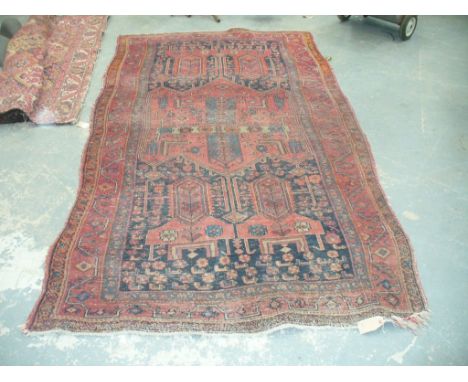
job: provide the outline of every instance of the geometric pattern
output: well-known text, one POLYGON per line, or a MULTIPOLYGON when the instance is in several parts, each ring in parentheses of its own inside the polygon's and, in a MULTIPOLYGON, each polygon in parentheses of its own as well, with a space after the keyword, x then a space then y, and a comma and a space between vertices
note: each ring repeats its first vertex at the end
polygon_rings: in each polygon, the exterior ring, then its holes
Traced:
POLYGON ((68 123, 76 122, 90 81, 94 63, 98 54, 102 36, 107 24, 107 16, 31 16, 12 38, 8 45, 3 69, 0 73, 0 121, 29 120, 37 124, 68 123))
POLYGON ((318 52, 310 34, 301 32, 256 32, 235 29, 227 32, 120 37, 115 57, 108 70, 106 83, 95 108, 93 128, 83 163, 82 185, 69 221, 50 253, 44 291, 28 323, 28 330, 39 331, 59 328, 76 331, 105 331, 127 329, 159 331, 256 331, 287 323, 315 325, 352 323, 375 314, 404 316, 425 310, 426 302, 419 286, 409 242, 385 200, 377 179, 369 147, 327 63, 318 52))

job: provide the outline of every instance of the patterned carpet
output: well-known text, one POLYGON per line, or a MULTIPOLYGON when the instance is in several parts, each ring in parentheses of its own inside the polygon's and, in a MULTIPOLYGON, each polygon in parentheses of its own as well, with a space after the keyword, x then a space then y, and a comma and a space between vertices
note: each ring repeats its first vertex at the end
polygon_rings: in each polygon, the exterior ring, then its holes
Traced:
POLYGON ((3 71, 0 71, 0 122, 4 123, 25 120, 30 120, 38 124, 72 123, 77 121, 88 87, 93 67, 100 47, 101 39, 107 24, 107 16, 32 16, 22 28, 9 40, 3 71))
POLYGON ((419 284, 411 248, 379 185, 368 144, 326 60, 319 54, 310 34, 299 32, 254 32, 239 29, 218 33, 170 34, 121 37, 94 112, 92 131, 83 161, 81 189, 66 226, 49 254, 44 291, 28 322, 28 331, 59 329, 88 332, 122 330, 166 331, 258 331, 284 324, 323 325, 345 325, 378 315, 400 322, 426 310, 426 302, 419 284))

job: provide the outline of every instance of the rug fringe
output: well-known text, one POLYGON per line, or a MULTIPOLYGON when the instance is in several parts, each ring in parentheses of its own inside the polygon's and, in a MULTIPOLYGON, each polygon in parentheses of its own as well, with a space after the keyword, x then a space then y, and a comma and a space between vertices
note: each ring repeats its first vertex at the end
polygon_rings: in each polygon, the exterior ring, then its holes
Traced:
POLYGON ((50 334, 81 336, 103 336, 126 335, 161 336, 184 335, 211 336, 241 334, 249 336, 262 335, 266 335, 286 329, 296 329, 300 330, 305 329, 322 330, 339 329, 343 330, 358 329, 360 334, 366 334, 377 330, 383 328, 386 323, 391 323, 396 327, 409 330, 415 335, 417 335, 417 330, 427 325, 430 318, 430 311, 423 311, 405 317, 401 317, 393 315, 391 317, 375 316, 360 321, 355 324, 349 323, 341 323, 331 322, 322 326, 318 326, 302 324, 287 323, 254 332, 235 332, 212 332, 188 330, 169 332, 154 332, 128 329, 113 331, 103 332, 81 331, 77 332, 64 329, 56 329, 40 331, 31 331, 26 324, 18 326, 22 333, 27 336, 40 336, 50 334))
POLYGON ((391 322, 396 326, 403 329, 407 329, 416 334, 416 331, 422 327, 426 326, 430 318, 430 311, 421 311, 423 312, 415 313, 406 317, 400 317, 395 315, 391 316, 391 322))
POLYGON ((357 324, 358 329, 360 334, 366 334, 377 330, 384 327, 385 323, 392 323, 396 327, 410 330, 413 334, 417 335, 417 330, 424 326, 426 326, 429 320, 430 316, 429 311, 423 311, 411 314, 410 316, 402 317, 393 315, 389 318, 385 318, 381 316, 375 316, 359 321, 357 324))

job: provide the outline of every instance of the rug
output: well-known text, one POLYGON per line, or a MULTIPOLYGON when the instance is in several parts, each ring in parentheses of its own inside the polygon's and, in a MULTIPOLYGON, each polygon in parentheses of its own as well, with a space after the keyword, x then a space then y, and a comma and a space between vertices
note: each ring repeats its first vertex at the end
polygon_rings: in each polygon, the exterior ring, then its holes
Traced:
POLYGON ((72 123, 77 121, 88 87, 92 71, 100 46, 101 39, 107 23, 107 16, 32 16, 22 28, 13 36, 8 45, 3 71, 0 71, 0 119, 3 123, 18 120, 11 117, 18 115, 12 111, 21 111, 24 117, 38 124, 65 123, 72 123))
POLYGON ((394 318, 394 322, 418 322, 427 305, 419 283, 411 247, 380 187, 369 146, 329 66, 318 51, 309 32, 257 32, 234 30, 218 33, 204 33, 121 36, 93 115, 92 130, 83 160, 80 191, 65 227, 48 256, 43 293, 27 324, 27 331, 63 330, 89 332, 136 330, 158 332, 193 331, 216 332, 255 332, 285 324, 308 325, 351 325, 369 317, 394 318))

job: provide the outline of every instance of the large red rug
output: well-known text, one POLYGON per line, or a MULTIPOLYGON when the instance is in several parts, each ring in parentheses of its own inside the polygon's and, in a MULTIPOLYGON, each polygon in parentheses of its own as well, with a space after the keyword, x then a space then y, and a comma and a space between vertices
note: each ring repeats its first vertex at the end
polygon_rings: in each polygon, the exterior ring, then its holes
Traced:
POLYGON ((166 331, 257 331, 284 324, 327 325, 353 324, 371 316, 417 321, 415 313, 426 311, 426 302, 419 284, 410 244, 388 204, 378 181, 369 146, 326 60, 320 55, 309 32, 256 32, 233 30, 221 33, 205 33, 122 36, 95 109, 92 131, 85 153, 78 197, 66 226, 49 254, 43 293, 27 324, 30 331, 57 329, 91 332, 121 330, 166 331))

